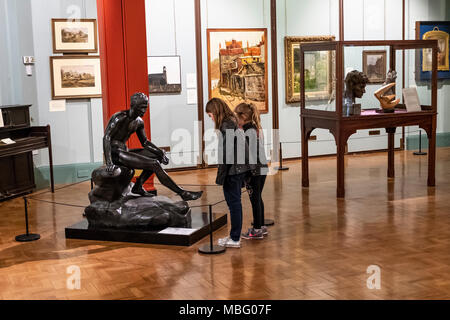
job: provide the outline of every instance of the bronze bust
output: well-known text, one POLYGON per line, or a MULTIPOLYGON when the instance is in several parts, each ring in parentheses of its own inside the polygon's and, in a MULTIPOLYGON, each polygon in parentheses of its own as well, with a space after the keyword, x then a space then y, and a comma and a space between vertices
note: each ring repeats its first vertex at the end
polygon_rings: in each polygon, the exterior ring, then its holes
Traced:
POLYGON ((354 70, 347 74, 345 81, 345 89, 344 98, 351 99, 352 103, 355 104, 355 98, 362 98, 365 92, 365 88, 368 82, 367 76, 362 72, 354 70))

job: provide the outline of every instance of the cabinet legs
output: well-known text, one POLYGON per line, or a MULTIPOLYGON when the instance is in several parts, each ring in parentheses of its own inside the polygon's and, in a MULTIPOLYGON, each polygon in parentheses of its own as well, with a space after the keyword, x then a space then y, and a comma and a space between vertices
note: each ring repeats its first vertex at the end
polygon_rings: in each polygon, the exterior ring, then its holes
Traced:
POLYGON ((302 187, 306 187, 305 188, 309 187, 309 155, 308 144, 309 136, 312 131, 313 130, 307 130, 303 122, 304 120, 302 119, 301 135, 302 161, 302 187))
POLYGON ((345 153, 346 141, 340 137, 337 140, 337 197, 340 198, 344 198, 345 196, 345 153))
POLYGON ((431 134, 428 134, 429 140, 428 161, 428 179, 427 184, 432 187, 435 186, 435 176, 436 146, 436 139, 435 135, 431 134))
POLYGON ((395 144, 394 146, 395 138, 395 134, 396 128, 386 128, 386 132, 388 133, 388 169, 387 174, 388 178, 394 178, 395 176, 394 152, 394 150, 395 144))

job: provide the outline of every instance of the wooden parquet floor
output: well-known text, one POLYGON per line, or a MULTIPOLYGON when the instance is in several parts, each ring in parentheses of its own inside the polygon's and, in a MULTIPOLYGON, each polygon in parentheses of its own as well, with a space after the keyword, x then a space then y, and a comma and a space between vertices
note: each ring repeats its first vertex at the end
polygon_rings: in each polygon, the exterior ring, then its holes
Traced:
MULTIPOLYGON (((336 200, 336 162, 334 157, 318 158, 310 161, 310 189, 302 189, 300 161, 291 161, 286 163, 291 169, 268 178, 264 194, 267 218, 275 219, 276 225, 269 228, 269 236, 263 240, 255 241, 242 240, 242 249, 228 249, 225 254, 214 256, 201 255, 196 251, 200 245, 208 242, 208 237, 191 247, 178 247, 65 239, 64 228, 81 220, 82 209, 30 201, 30 230, 41 234, 41 240, 31 243, 20 243, 13 241, 16 235, 24 233, 23 199, 0 203, 0 299, 450 299, 450 148, 440 148, 437 155, 437 188, 427 188, 427 157, 413 156, 411 152, 396 151, 396 179, 387 180, 387 153, 346 156, 346 200, 336 200), (68 277, 67 268, 74 265, 81 270, 81 285, 79 290, 69 290, 66 285, 68 277), (371 264, 381 268, 381 289, 368 289, 366 282, 370 275, 366 271, 371 264)), ((38 198, 77 205, 88 205, 89 182, 60 190, 55 194, 36 195, 38 198)), ((178 183, 214 185, 215 169, 175 173, 171 174, 178 183)), ((206 185, 204 197, 192 204, 209 203, 221 200, 223 195, 220 187, 206 185)), ((250 227, 251 215, 249 198, 244 194, 244 228, 250 227)), ((215 233, 215 238, 226 236, 228 231, 225 227, 215 233)), ((168 190, 159 186, 160 194, 172 196, 168 190)), ((217 210, 227 210, 225 205, 220 205, 217 210)))

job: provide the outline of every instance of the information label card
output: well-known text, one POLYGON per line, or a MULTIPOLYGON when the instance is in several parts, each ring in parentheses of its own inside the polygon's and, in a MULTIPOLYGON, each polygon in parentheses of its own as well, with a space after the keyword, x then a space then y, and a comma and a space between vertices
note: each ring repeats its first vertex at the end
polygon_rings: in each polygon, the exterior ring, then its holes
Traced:
POLYGON ((186 77, 187 79, 187 86, 186 84, 187 89, 196 89, 197 87, 197 81, 196 74, 194 73, 187 73, 186 77))
POLYGON ((4 139, 0 140, 2 144, 6 144, 7 145, 16 143, 16 142, 9 138, 4 139))
POLYGON ((166 234, 183 235, 189 235, 195 232, 198 229, 184 228, 177 228, 169 227, 165 229, 160 231, 159 233, 162 234, 166 234))
POLYGON ((411 87, 413 88, 404 88, 403 90, 403 94, 406 107, 407 111, 410 112, 414 112, 421 111, 421 108, 419 99, 417 91, 415 87, 411 87))
POLYGON ((190 105, 197 104, 197 89, 187 89, 187 104, 190 105))
POLYGON ((66 111, 66 100, 51 100, 49 103, 49 111, 52 112, 59 112, 66 111))
POLYGON ((3 127, 4 127, 3 115, 2 114, 2 109, 0 109, 0 128, 3 127))

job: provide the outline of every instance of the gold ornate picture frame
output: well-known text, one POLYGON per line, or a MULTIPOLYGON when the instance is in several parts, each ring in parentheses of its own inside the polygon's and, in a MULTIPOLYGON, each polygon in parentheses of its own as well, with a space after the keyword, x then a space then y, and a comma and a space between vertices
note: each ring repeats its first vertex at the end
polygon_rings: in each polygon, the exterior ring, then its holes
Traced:
MULTIPOLYGON (((432 31, 425 32, 422 38, 424 40, 438 40, 438 71, 450 71, 449 56, 449 33, 438 29, 440 27, 435 26, 432 31)), ((427 48, 428 49, 423 49, 422 71, 432 71, 432 50, 427 48)))
MULTIPOLYGON (((437 62, 438 80, 445 79, 450 79, 450 21, 416 21, 415 26, 416 33, 414 38, 417 40, 438 40, 438 53, 437 62)), ((415 75, 416 81, 430 81, 432 77, 432 58, 432 50, 428 48, 425 48, 421 50, 415 50, 415 75)))
MULTIPOLYGON (((299 57, 300 51, 300 46, 302 43, 335 41, 335 36, 305 36, 303 37, 285 37, 285 68, 286 74, 285 78, 286 84, 286 103, 289 104, 298 103, 301 101, 300 96, 300 81, 301 77, 299 57)), ((313 79, 305 82, 311 85, 311 90, 306 90, 306 99, 309 101, 314 101, 327 100, 330 98, 332 91, 334 75, 333 67, 335 55, 328 52, 321 52, 320 56, 311 56, 308 63, 314 63, 317 65, 312 66, 315 72, 317 67, 321 69, 325 68, 325 70, 319 70, 317 74, 320 78, 318 82, 312 81, 313 79), (315 83, 321 83, 314 90, 313 88, 315 83)), ((308 66, 305 64, 305 70, 308 71, 308 66)))

